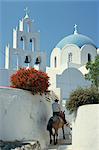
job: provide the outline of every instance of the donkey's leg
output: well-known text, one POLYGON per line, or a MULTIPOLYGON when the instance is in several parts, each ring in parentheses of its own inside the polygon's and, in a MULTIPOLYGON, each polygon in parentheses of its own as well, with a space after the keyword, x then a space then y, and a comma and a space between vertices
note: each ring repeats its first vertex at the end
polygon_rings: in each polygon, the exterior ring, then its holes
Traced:
POLYGON ((52 143, 52 139, 51 132, 49 132, 50 136, 50 145, 52 143))
POLYGON ((53 135, 54 141, 54 145, 56 145, 56 134, 53 135))
POLYGON ((64 127, 63 125, 62 127, 63 135, 63 139, 65 139, 64 127))
POLYGON ((56 145, 58 142, 58 130, 56 130, 56 145))

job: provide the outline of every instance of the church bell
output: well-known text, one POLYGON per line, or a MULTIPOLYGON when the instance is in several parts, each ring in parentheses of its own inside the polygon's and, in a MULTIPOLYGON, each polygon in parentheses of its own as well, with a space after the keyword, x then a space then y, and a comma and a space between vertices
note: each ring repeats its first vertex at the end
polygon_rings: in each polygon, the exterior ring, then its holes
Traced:
POLYGON ((26 55, 24 63, 25 62, 26 63, 30 63, 30 58, 31 57, 27 56, 26 55))
POLYGON ((37 56, 35 64, 40 64, 41 60, 41 59, 42 58, 38 57, 37 56))

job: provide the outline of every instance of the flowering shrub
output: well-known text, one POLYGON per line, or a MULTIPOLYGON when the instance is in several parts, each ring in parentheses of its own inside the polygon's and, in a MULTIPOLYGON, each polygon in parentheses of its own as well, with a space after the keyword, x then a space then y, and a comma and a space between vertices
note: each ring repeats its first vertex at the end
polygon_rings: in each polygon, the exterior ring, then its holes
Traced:
POLYGON ((45 73, 41 71, 36 70, 33 68, 27 68, 29 69, 25 68, 21 68, 23 69, 18 70, 16 73, 11 76, 11 79, 12 87, 23 89, 27 90, 32 91, 33 94, 39 93, 43 93, 46 92, 49 86, 49 78, 46 73, 45 73))
POLYGON ((67 110, 71 113, 76 112, 79 106, 90 104, 99 104, 99 93, 96 88, 92 87, 90 88, 79 88, 77 89, 71 93, 69 98, 67 102, 66 101, 66 106, 67 110))

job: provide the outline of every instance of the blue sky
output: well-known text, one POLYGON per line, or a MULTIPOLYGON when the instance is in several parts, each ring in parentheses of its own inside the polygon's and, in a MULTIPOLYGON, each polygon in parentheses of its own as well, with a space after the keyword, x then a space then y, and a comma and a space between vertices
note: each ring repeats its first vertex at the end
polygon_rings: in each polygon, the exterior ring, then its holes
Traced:
POLYGON ((99 1, 97 0, 89 0, 85 1, 85 0, 80 1, 74 0, 23 0, 0 0, 0 67, 4 67, 4 49, 7 43, 10 43, 10 47, 12 47, 12 29, 16 27, 18 24, 19 19, 21 19, 25 16, 24 8, 28 7, 29 11, 30 11, 29 14, 31 19, 34 19, 36 28, 41 31, 40 32, 40 45, 41 51, 46 51, 48 56, 47 64, 48 63, 49 65, 49 60, 50 54, 52 50, 59 41, 66 36, 73 33, 73 28, 74 24, 78 24, 78 32, 85 35, 89 36, 95 43, 98 48, 99 46, 99 1))

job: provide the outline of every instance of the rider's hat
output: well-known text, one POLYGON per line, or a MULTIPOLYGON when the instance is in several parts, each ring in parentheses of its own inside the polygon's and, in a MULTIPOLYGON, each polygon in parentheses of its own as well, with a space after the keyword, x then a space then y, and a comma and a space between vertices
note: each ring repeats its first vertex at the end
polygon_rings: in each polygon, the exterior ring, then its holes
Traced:
POLYGON ((59 100, 60 99, 55 99, 55 102, 58 102, 59 100))

